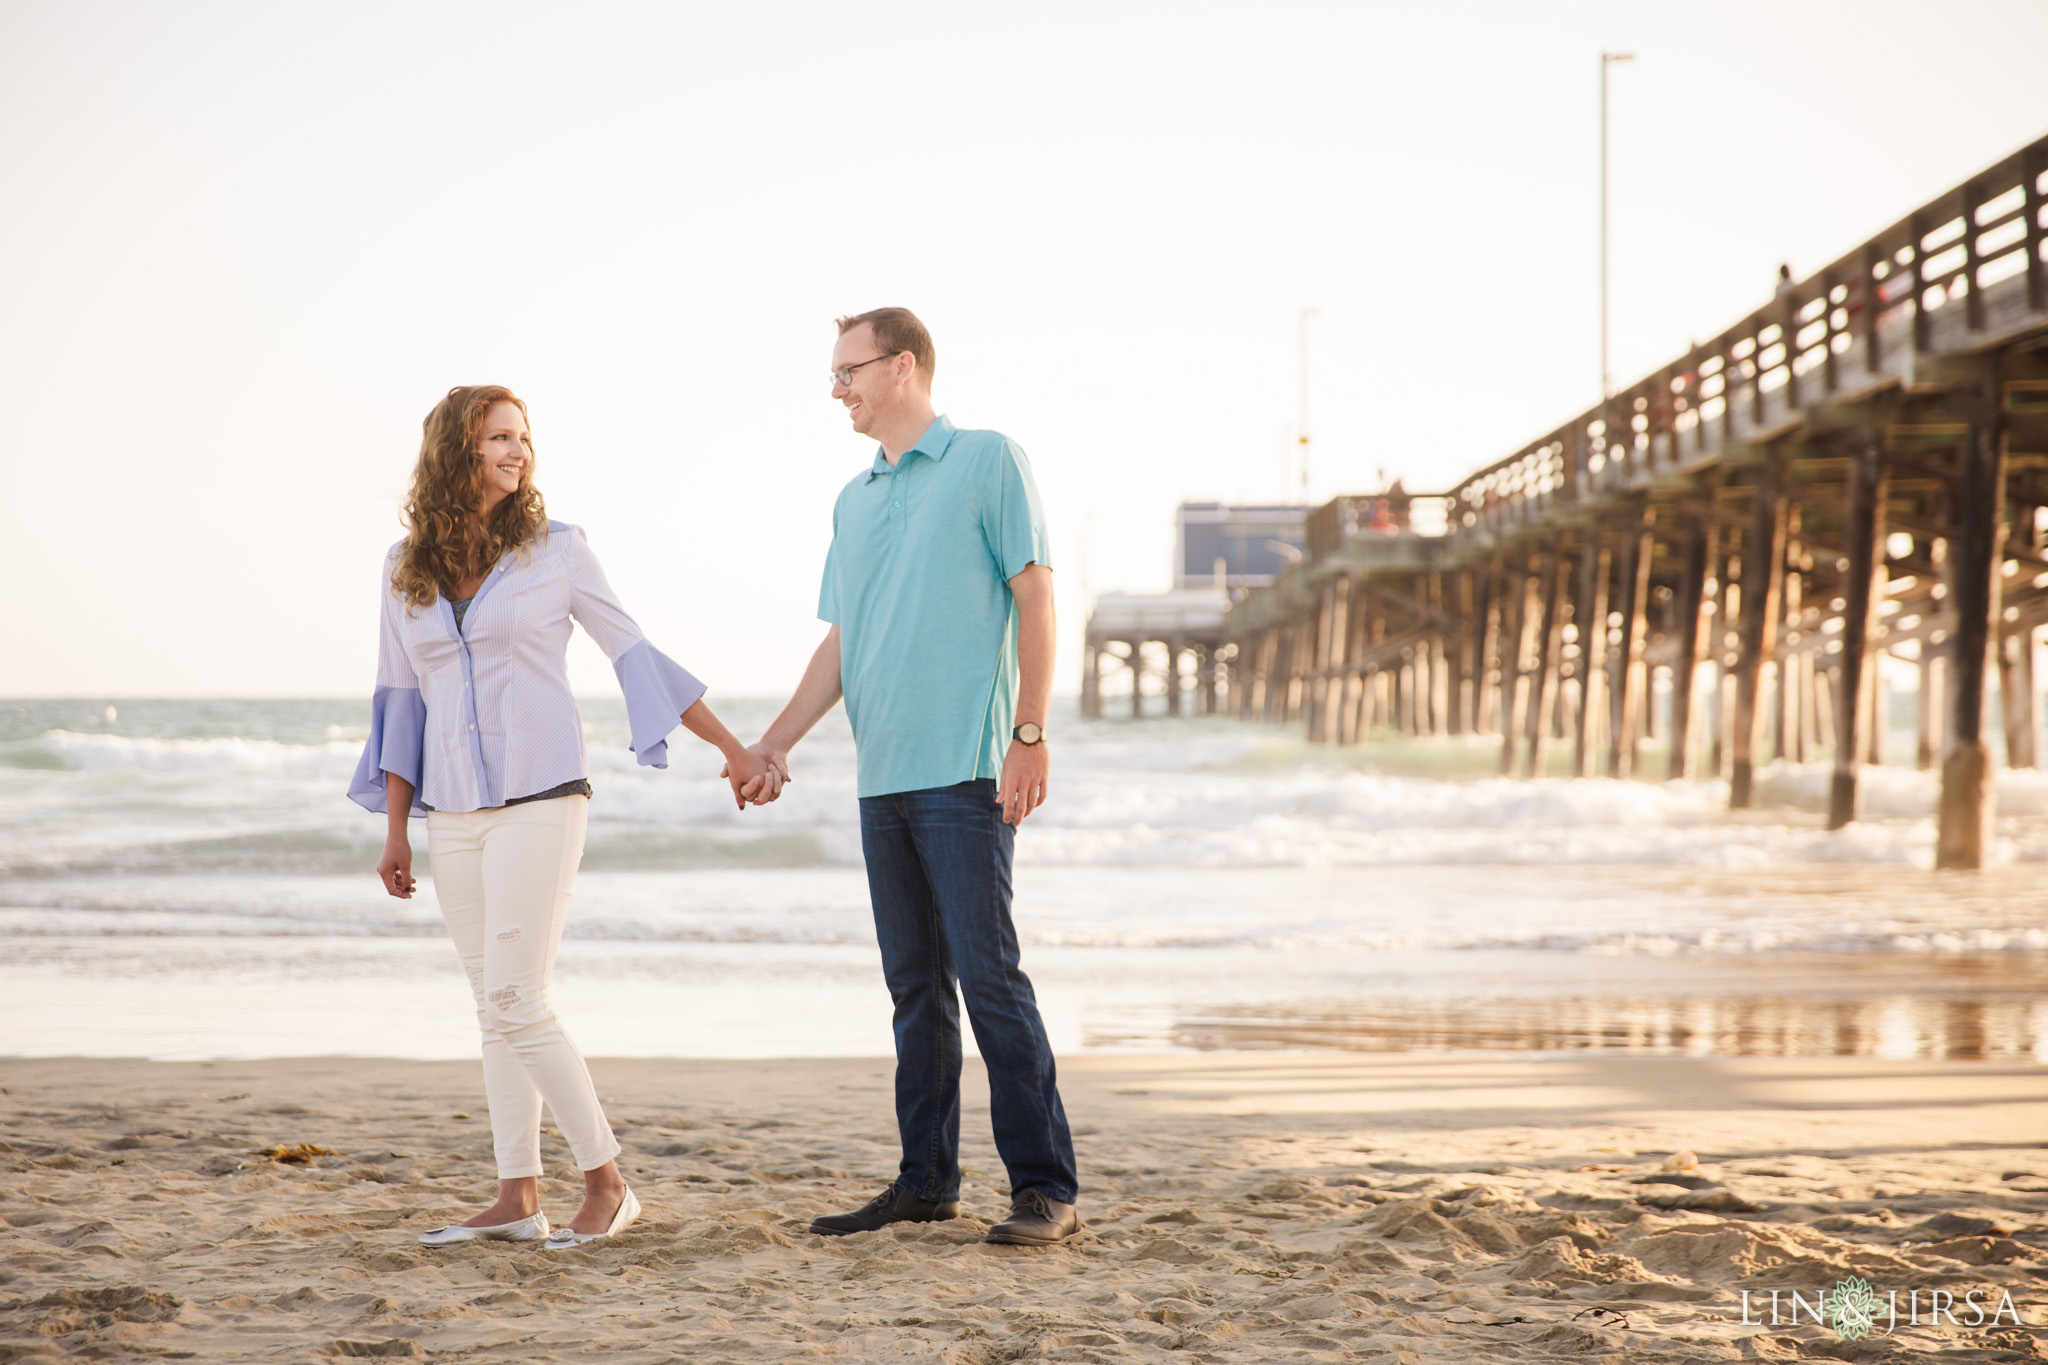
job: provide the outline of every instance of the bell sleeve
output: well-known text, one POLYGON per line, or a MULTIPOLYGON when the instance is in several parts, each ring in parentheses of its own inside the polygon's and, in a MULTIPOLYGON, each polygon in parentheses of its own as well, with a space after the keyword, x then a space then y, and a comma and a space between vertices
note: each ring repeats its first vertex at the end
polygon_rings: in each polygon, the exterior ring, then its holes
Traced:
POLYGON ((390 583, 388 567, 384 580, 376 685, 373 692, 370 733, 348 789, 349 798, 373 813, 386 813, 388 806, 385 773, 395 774, 413 785, 412 818, 426 815, 421 795, 426 708, 417 676, 404 649, 397 614, 406 608, 390 583))

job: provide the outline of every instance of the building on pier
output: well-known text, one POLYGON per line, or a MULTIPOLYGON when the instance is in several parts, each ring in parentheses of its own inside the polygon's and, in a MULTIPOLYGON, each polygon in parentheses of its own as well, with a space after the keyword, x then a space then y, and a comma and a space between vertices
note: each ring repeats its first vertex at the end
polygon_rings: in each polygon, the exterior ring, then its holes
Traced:
POLYGON ((1235 504, 1183 501, 1175 511, 1176 542, 1173 588, 1180 592, 1216 587, 1240 599, 1250 590, 1269 585, 1303 556, 1309 507, 1298 504, 1235 504))
POLYGON ((1231 604, 1283 580, 1308 558, 1321 558, 1355 538, 1354 554, 1368 545, 1397 544, 1424 532, 1441 533, 1444 499, 1412 497, 1397 482, 1377 493, 1340 497, 1314 510, 1302 504, 1236 504, 1188 501, 1176 508, 1174 588, 1159 594, 1106 593, 1094 600, 1084 636, 1082 695, 1083 715, 1102 715, 1102 677, 1122 673, 1130 679, 1130 715, 1142 716, 1149 682, 1165 700, 1166 714, 1176 716, 1190 708, 1213 715, 1228 686, 1230 649, 1226 620, 1231 604))
POLYGON ((1107 593, 1096 596, 1085 628, 1082 661, 1082 711, 1085 716, 1102 716, 1101 680, 1105 672, 1127 674, 1131 689, 1131 715, 1142 716, 1147 678, 1157 681, 1169 715, 1181 715, 1187 692, 1196 693, 1203 715, 1216 712, 1223 666, 1224 622, 1230 603, 1271 584, 1304 556, 1308 508, 1298 504, 1240 504, 1188 501, 1176 508, 1173 589, 1159 594, 1107 593))

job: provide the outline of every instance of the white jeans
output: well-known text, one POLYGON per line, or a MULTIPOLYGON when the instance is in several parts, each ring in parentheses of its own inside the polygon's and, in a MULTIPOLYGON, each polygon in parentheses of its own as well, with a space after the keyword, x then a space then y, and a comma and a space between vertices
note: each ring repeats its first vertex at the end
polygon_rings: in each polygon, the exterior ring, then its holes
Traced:
POLYGON ((427 821, 433 885, 476 1000, 485 1080, 500 1180, 542 1175, 539 1139, 543 1100, 582 1170, 591 1170, 613 1159, 621 1149, 603 1113, 584 1059, 551 1010, 549 982, 585 840, 589 798, 578 795, 473 812, 430 812, 427 821))

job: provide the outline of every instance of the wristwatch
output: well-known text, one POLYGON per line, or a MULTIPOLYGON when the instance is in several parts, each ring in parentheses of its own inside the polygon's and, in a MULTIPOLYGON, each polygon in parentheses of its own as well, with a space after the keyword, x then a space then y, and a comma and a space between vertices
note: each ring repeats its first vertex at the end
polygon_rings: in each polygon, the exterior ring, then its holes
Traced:
POLYGON ((1013 738, 1026 746, 1035 746, 1044 740, 1044 729, 1039 723, 1027 722, 1013 728, 1013 738))

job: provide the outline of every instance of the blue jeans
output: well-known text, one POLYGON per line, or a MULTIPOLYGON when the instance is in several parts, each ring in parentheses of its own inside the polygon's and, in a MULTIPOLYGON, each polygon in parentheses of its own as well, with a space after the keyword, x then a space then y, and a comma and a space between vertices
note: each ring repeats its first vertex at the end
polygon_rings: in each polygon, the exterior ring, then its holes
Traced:
POLYGON ((1057 1088, 1054 1059, 1030 983, 1023 971, 1010 911, 1014 828, 1002 821, 993 779, 976 779, 950 786, 860 799, 862 841, 885 977, 892 996, 897 1060, 895 1098, 903 1153, 898 1184, 918 1198, 941 1202, 957 1201, 962 1050, 956 982, 988 1072, 994 1142, 1008 1170, 1013 1196, 1032 1189, 1064 1204, 1077 1201, 1077 1177, 1070 1131, 1057 1088))

